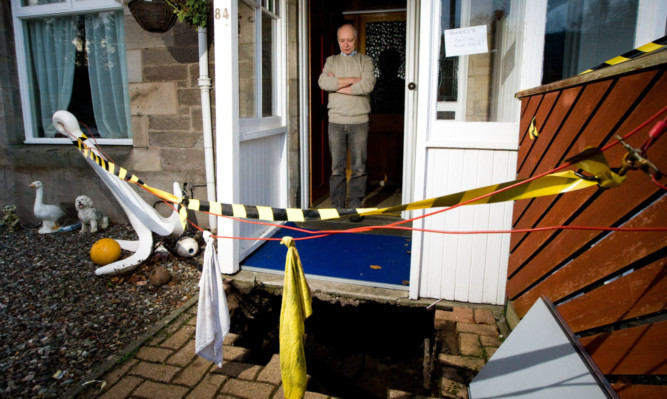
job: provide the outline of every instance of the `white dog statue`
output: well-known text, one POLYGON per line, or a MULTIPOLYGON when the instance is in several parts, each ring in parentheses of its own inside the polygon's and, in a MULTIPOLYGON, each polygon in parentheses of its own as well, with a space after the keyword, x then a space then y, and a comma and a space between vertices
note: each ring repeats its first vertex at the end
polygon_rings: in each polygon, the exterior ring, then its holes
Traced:
POLYGON ((78 216, 82 223, 80 234, 87 233, 87 232, 94 233, 98 231, 98 228, 105 229, 109 226, 109 219, 96 209, 92 200, 92 199, 85 195, 80 195, 75 200, 75 206, 78 216))

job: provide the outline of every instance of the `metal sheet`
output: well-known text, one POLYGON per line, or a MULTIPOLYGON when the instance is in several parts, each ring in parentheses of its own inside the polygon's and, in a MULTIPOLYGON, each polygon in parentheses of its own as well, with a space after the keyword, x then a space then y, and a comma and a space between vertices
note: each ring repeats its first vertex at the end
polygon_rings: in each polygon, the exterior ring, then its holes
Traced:
POLYGON ((561 323, 556 312, 551 310, 549 304, 543 299, 539 299, 471 383, 469 389, 471 399, 496 398, 523 398, 558 399, 565 398, 572 399, 581 398, 591 399, 616 397, 604 378, 597 372, 597 368, 569 336, 567 327, 561 323))

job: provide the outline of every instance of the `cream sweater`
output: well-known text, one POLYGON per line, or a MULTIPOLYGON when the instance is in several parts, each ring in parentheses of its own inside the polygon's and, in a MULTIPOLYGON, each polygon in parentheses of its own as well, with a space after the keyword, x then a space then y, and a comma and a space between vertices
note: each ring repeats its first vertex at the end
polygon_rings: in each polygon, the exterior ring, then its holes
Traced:
POLYGON ((317 82, 322 90, 329 92, 328 108, 329 112, 329 122, 344 124, 352 124, 368 122, 371 109, 370 104, 370 96, 375 84, 374 65, 371 57, 358 53, 353 56, 345 56, 341 54, 328 57, 322 72, 317 82), (360 81, 351 86, 352 95, 337 93, 338 87, 338 79, 346 77, 362 77, 360 81), (328 76, 330 72, 334 77, 328 76))

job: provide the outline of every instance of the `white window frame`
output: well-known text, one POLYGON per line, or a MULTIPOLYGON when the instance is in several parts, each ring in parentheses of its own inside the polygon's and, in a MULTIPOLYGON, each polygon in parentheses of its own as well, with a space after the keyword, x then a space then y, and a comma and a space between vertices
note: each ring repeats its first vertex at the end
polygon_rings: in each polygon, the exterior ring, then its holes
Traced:
MULTIPOLYGON (((23 6, 21 0, 11 0, 12 14, 19 83, 25 135, 24 144, 72 144, 68 138, 45 138, 35 137, 32 117, 33 112, 30 97, 27 59, 26 55, 24 22, 32 18, 78 14, 93 12, 115 11, 124 9, 122 3, 116 0, 65 0, 59 3, 23 6)), ((119 139, 112 139, 96 138, 97 143, 105 145, 131 145, 133 142, 131 138, 119 139)))
POLYGON ((255 78, 257 83, 255 87, 255 117, 239 118, 239 125, 241 141, 250 140, 274 134, 284 133, 286 126, 286 110, 285 97, 287 80, 286 71, 286 17, 282 15, 285 11, 285 5, 283 0, 274 0, 273 4, 279 3, 279 14, 275 14, 274 11, 265 7, 269 5, 267 0, 261 1, 241 0, 244 4, 255 8, 255 20, 260 22, 255 27, 255 35, 257 42, 255 50, 255 78), (273 107, 273 116, 262 117, 262 44, 261 28, 262 14, 268 15, 276 21, 272 28, 273 46, 272 56, 274 60, 272 73, 273 77, 272 83, 273 107))

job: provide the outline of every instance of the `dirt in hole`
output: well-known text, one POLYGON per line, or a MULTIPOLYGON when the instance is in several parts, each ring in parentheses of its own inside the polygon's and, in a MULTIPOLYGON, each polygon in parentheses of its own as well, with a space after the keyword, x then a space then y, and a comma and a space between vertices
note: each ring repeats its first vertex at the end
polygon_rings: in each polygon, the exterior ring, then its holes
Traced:
MULTIPOLYGON (((424 361, 425 354, 434 351, 431 347, 437 341, 433 325, 434 309, 353 300, 313 298, 313 314, 305 322, 305 345, 309 378, 307 390, 344 398, 365 397, 387 398, 387 389, 397 389, 421 395, 429 395, 431 364, 424 361)), ((245 361, 253 364, 266 365, 273 355, 279 353, 279 320, 282 297, 280 291, 270 292, 261 286, 250 289, 234 289, 228 299, 232 321, 231 332, 240 335, 235 345, 249 349, 251 353, 245 361)))

